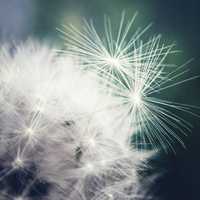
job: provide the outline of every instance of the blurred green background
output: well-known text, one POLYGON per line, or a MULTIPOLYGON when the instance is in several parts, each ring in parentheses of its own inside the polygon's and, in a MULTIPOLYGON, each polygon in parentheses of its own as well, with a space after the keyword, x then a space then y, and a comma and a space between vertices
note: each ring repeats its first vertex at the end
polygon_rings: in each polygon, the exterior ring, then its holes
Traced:
MULTIPOLYGON (((101 31, 102 27, 104 13, 110 17, 114 25, 118 25, 120 17, 122 11, 125 10, 130 18, 137 10, 139 13, 135 26, 145 26, 153 21, 153 25, 149 32, 149 36, 160 33, 162 34, 164 41, 172 42, 176 41, 177 49, 183 52, 170 59, 177 64, 181 64, 192 58, 195 60, 188 65, 191 70, 190 76, 200 74, 200 10, 200 0, 104 0, 0 0, 0 40, 2 44, 6 42, 17 41, 23 41, 31 37, 42 40, 49 41, 50 43, 63 46, 63 42, 56 28, 61 28, 61 25, 71 23, 79 26, 82 18, 93 19, 97 28, 101 31)), ((147 172, 148 176, 154 172, 165 171, 161 177, 154 180, 156 186, 151 188, 151 192, 158 196, 158 199, 175 200, 199 200, 200 196, 199 191, 200 183, 200 119, 195 118, 186 115, 187 119, 193 124, 192 133, 186 138, 184 138, 187 149, 183 149, 178 144, 176 148, 177 154, 170 153, 167 155, 162 152, 148 162, 152 165, 154 170, 147 172)), ((171 100, 190 104, 200 106, 200 94, 199 90, 200 84, 200 79, 196 79, 183 85, 170 89, 166 96, 171 100)))

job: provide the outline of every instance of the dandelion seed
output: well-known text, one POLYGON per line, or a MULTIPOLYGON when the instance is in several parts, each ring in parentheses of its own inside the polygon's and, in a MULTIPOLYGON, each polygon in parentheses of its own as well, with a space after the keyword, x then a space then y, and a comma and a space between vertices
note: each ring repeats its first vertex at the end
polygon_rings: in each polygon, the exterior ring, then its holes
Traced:
POLYGON ((113 200, 114 198, 114 196, 112 194, 108 193, 107 195, 109 199, 109 200, 113 200))
POLYGON ((85 22, 82 32, 72 26, 65 27, 66 31, 62 31, 67 47, 66 54, 71 54, 83 61, 80 64, 83 68, 96 73, 102 87, 102 91, 109 94, 114 100, 109 107, 111 108, 111 114, 114 118, 111 127, 117 129, 121 129, 127 130, 125 135, 120 137, 122 141, 130 140, 132 134, 139 134, 140 141, 135 142, 139 145, 146 142, 158 147, 160 144, 165 150, 173 148, 173 142, 177 141, 184 146, 182 139, 176 132, 178 130, 184 134, 190 129, 190 124, 183 119, 176 112, 180 112, 192 113, 191 106, 164 100, 162 98, 154 97, 154 95, 162 92, 162 91, 178 85, 198 77, 199 76, 181 80, 177 80, 188 71, 183 69, 184 65, 179 67, 166 63, 166 59, 168 55, 177 53, 173 49, 175 44, 167 45, 161 43, 161 36, 156 36, 145 42, 141 39, 142 34, 150 27, 148 26, 142 30, 131 32, 131 28, 135 19, 136 15, 129 21, 125 24, 125 14, 123 12, 117 35, 113 31, 110 19, 106 18, 105 23, 105 33, 102 37, 98 34, 92 22, 91 23, 85 22), (132 33, 132 37, 128 35, 132 33), (116 127, 112 126, 116 123, 116 127))
POLYGON ((35 133, 35 132, 32 128, 29 128, 25 129, 25 134, 29 136, 33 136, 35 133))
POLYGON ((132 104, 138 106, 138 107, 142 105, 142 98, 140 94, 136 93, 131 93, 130 96, 130 100, 132 104))
POLYGON ((23 167, 24 163, 23 159, 18 156, 17 156, 13 162, 12 164, 13 168, 19 168, 23 167))

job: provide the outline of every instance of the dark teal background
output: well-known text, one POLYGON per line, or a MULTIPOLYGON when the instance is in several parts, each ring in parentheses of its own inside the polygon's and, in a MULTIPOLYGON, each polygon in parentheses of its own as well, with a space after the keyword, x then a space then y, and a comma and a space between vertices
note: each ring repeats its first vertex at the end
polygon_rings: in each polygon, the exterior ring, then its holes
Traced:
MULTIPOLYGON (((127 14, 131 17, 137 10, 139 13, 136 24, 137 25, 143 26, 153 22, 153 26, 149 32, 150 36, 156 33, 161 33, 165 41, 172 42, 176 41, 177 49, 184 51, 175 57, 170 59, 174 62, 180 64, 185 62, 191 58, 195 60, 187 66, 192 70, 190 76, 200 74, 200 0, 0 0, 0 39, 1 43, 13 41, 23 41, 30 37, 36 38, 49 41, 54 44, 62 45, 62 41, 56 29, 62 26, 61 24, 71 23, 79 25, 82 17, 90 18, 94 19, 97 29, 101 30, 102 27, 103 15, 106 14, 110 16, 114 24, 118 24, 122 10, 126 10, 127 14)), ((157 156, 153 157, 150 162, 153 169, 147 172, 147 177, 152 177, 149 175, 161 172, 164 174, 154 180, 149 192, 155 194, 159 199, 174 200, 200 200, 200 154, 200 119, 185 115, 193 125, 192 133, 186 138, 184 138, 187 149, 183 149, 177 143, 176 150, 177 154, 170 153, 166 154, 162 152, 157 156)), ((166 94, 169 99, 200 106, 200 78, 193 81, 172 89, 166 94)))

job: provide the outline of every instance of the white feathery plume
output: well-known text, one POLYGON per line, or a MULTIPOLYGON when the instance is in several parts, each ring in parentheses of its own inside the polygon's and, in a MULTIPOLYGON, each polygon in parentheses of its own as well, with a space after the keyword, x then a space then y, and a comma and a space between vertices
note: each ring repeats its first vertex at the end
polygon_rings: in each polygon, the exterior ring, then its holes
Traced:
POLYGON ((116 137, 123 141, 132 140, 132 135, 137 134, 139 139, 136 142, 136 146, 143 144, 152 144, 157 147, 162 146, 167 152, 169 149, 174 150, 173 143, 177 141, 185 146, 178 132, 185 134, 190 129, 191 124, 183 119, 177 112, 184 112, 196 115, 193 111, 195 107, 189 105, 178 103, 168 100, 162 99, 161 92, 172 87, 179 85, 185 82, 200 77, 198 76, 184 78, 184 76, 189 70, 184 68, 187 63, 181 66, 173 65, 167 63, 167 57, 171 54, 179 52, 174 49, 174 44, 166 45, 161 43, 161 36, 156 36, 145 42, 140 38, 149 27, 148 26, 142 30, 138 30, 132 33, 131 29, 136 16, 126 23, 125 14, 123 12, 121 20, 116 36, 109 18, 105 19, 105 35, 98 34, 92 22, 89 23, 85 21, 82 31, 72 25, 66 26, 61 31, 66 42, 67 49, 63 52, 73 57, 78 58, 80 67, 84 70, 94 72, 97 76, 102 87, 102 91, 113 97, 111 104, 106 107, 110 109, 113 120, 111 123, 116 125, 115 130, 121 128, 123 133, 116 137))
POLYGON ((129 75, 129 69, 134 60, 132 55, 132 51, 135 47, 138 40, 145 32, 150 26, 150 25, 142 29, 137 29, 134 34, 130 35, 130 30, 134 22, 137 15, 136 13, 130 20, 127 20, 125 16, 125 12, 122 13, 121 21, 118 28, 117 33, 113 31, 110 19, 107 17, 105 17, 105 37, 103 37, 97 33, 94 26, 92 21, 88 22, 85 19, 83 28, 81 31, 73 25, 64 26, 65 31, 61 30, 59 31, 63 33, 63 38, 66 42, 67 50, 63 51, 68 54, 76 57, 81 60, 81 64, 83 68, 90 69, 98 72, 99 73, 114 74, 116 73, 129 75))

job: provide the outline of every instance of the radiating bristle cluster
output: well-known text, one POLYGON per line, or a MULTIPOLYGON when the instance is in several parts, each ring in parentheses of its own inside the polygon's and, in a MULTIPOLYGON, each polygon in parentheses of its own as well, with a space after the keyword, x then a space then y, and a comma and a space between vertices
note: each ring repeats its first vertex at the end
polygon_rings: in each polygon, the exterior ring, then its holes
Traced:
POLYGON ((176 131, 185 132, 189 128, 189 124, 176 114, 173 110, 191 112, 191 107, 159 99, 154 94, 188 80, 176 81, 186 71, 182 71, 182 67, 170 66, 164 61, 167 55, 175 52, 172 45, 161 45, 160 37, 155 37, 144 43, 140 38, 147 28, 137 31, 131 35, 130 30, 135 17, 125 25, 125 17, 123 13, 118 33, 113 35, 110 20, 106 18, 105 29, 105 38, 100 37, 92 24, 86 23, 82 32, 72 26, 67 27, 67 32, 65 32, 67 48, 64 54, 59 54, 44 45, 29 41, 17 47, 2 47, 0 51, 1 56, 0 61, 0 199, 29 200, 35 199, 54 200, 126 200, 141 199, 137 194, 139 187, 137 170, 148 154, 133 147, 160 144, 164 149, 173 148, 172 143, 174 139, 182 142, 176 131), (167 73, 169 66, 173 68, 173 71, 167 73))
POLYGON ((116 128, 123 127, 123 130, 127 128, 126 134, 119 136, 126 140, 132 140, 132 135, 137 134, 139 139, 135 143, 136 147, 141 144, 150 144, 157 147, 162 146, 167 152, 169 149, 173 150, 173 141, 179 142, 184 145, 180 136, 179 131, 183 134, 189 130, 191 125, 177 114, 177 112, 187 112, 191 114, 194 107, 184 104, 177 103, 169 100, 170 98, 166 100, 162 98, 162 91, 181 84, 182 83, 197 78, 198 76, 191 77, 184 79, 183 76, 189 70, 184 68, 187 63, 181 66, 167 63, 167 57, 178 52, 174 48, 175 44, 167 45, 161 42, 161 35, 155 36, 145 41, 141 38, 150 26, 148 26, 143 29, 138 29, 132 33, 132 28, 136 15, 131 20, 127 20, 124 11, 118 28, 113 26, 109 18, 105 18, 105 33, 103 36, 97 33, 92 22, 85 21, 82 31, 73 26, 64 26, 64 31, 60 30, 63 33, 67 48, 68 49, 63 52, 79 60, 79 65, 81 69, 93 72, 97 77, 101 85, 105 86, 103 91, 113 98, 110 107, 111 115, 115 116, 113 124, 116 124, 116 128), (117 31, 113 31, 114 27, 117 31))

